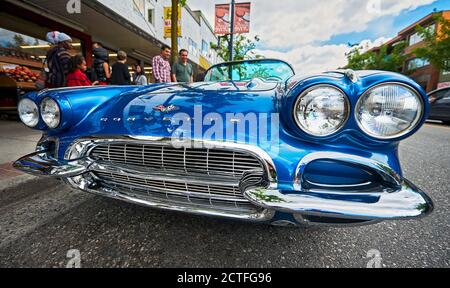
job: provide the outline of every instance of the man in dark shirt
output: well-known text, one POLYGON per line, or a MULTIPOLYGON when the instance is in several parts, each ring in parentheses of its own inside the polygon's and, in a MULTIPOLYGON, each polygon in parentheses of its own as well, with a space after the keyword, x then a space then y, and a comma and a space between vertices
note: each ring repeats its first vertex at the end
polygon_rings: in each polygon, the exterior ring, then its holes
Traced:
POLYGON ((117 56, 118 62, 112 65, 112 69, 111 82, 112 85, 131 85, 131 76, 129 72, 129 68, 126 64, 127 60, 127 54, 123 51, 119 51, 117 56))

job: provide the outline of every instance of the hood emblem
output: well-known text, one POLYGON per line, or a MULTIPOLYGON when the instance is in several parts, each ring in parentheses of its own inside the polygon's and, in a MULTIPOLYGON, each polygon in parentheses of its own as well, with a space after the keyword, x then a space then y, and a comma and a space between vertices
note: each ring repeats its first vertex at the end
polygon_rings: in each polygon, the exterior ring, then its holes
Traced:
POLYGON ((159 105, 155 107, 154 106, 153 110, 161 112, 166 113, 178 110, 180 109, 179 107, 174 105, 170 105, 167 107, 166 107, 163 105, 159 105))

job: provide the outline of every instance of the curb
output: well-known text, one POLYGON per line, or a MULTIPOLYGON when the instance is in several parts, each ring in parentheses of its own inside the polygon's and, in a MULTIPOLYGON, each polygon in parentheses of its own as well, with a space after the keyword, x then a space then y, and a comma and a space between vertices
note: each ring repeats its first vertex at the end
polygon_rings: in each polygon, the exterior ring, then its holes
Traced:
POLYGON ((56 179, 52 178, 34 177, 36 176, 25 174, 19 176, 4 180, 0 181, 0 207, 8 205, 35 194, 45 191, 62 183, 62 182, 56 179))

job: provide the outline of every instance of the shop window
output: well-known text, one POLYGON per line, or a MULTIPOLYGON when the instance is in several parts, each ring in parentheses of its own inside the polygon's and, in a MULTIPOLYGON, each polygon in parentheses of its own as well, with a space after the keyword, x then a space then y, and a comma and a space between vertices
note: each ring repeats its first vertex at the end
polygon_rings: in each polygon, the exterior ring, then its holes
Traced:
POLYGON ((189 45, 189 50, 193 55, 197 56, 198 54, 198 47, 197 43, 192 39, 190 37, 188 41, 189 45))
MULTIPOLYGON (((421 42, 424 40, 422 36, 418 35, 420 34, 416 32, 417 33, 412 34, 409 38, 409 46, 411 46, 421 42)), ((431 32, 434 32, 435 30, 435 24, 433 24, 426 28, 431 32)))
POLYGON ((446 61, 446 63, 445 67, 448 67, 445 69, 444 67, 442 74, 445 75, 450 75, 450 61, 446 61))
POLYGON ((153 25, 155 25, 154 19, 155 17, 155 10, 153 9, 148 9, 148 18, 147 18, 149 23, 153 25))
POLYGON ((415 70, 421 68, 430 64, 431 63, 427 60, 419 58, 415 58, 410 60, 409 60, 407 64, 407 70, 410 71, 415 70))
MULTIPOLYGON (((0 70, 17 82, 18 87, 22 87, 30 89, 34 89, 34 83, 37 79, 46 57, 48 51, 52 48, 51 44, 43 40, 13 31, 1 28, 0 29, 0 70)), ((68 52, 72 55, 74 55, 81 52, 81 41, 72 37, 73 39, 73 49, 68 52)), ((44 34, 41 38, 45 38, 44 34)))
POLYGON ((202 40, 202 52, 201 52, 203 56, 208 57, 209 57, 209 53, 210 55, 209 51, 210 50, 209 48, 209 44, 204 40, 202 40))

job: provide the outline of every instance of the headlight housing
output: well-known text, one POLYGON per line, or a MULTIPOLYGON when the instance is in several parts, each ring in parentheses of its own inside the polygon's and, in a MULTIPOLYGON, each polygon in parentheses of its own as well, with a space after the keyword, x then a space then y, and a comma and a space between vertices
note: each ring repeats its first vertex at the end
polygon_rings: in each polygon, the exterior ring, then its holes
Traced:
POLYGON ((405 135, 412 131, 419 123, 423 114, 424 106, 422 99, 416 91, 409 87, 400 83, 385 83, 374 87, 363 94, 356 105, 355 114, 356 119, 359 126, 364 132, 373 137, 380 139, 394 139, 405 135))
POLYGON ((37 126, 39 122, 39 109, 35 102, 27 98, 23 98, 19 103, 18 106, 18 110, 19 116, 22 122, 27 126, 31 128, 33 128, 37 126))
POLYGON ((347 97, 343 91, 331 85, 318 85, 308 89, 299 96, 294 107, 294 118, 300 129, 313 136, 320 137, 328 136, 334 134, 342 128, 348 119, 350 108, 349 102, 347 97))
POLYGON ((60 123, 61 118, 61 114, 60 109, 56 101, 51 98, 48 97, 43 99, 40 106, 41 110, 41 116, 46 125, 51 129, 54 129, 58 127, 60 123))

